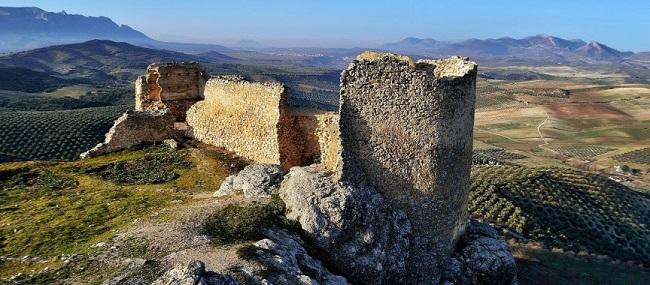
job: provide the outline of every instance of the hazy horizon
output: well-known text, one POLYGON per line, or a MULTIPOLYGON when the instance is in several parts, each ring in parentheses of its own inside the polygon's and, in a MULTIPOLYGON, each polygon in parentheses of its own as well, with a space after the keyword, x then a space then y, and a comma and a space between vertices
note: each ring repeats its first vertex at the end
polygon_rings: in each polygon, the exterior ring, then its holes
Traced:
POLYGON ((519 38, 540 34, 545 34, 570 39, 580 38, 586 41, 596 40, 619 50, 640 51, 650 51, 650 39, 645 36, 650 25, 650 5, 645 1, 628 1, 621 3, 610 1, 548 1, 541 3, 521 0, 511 4, 506 1, 493 1, 487 2, 472 0, 460 3, 453 1, 439 1, 432 3, 425 1, 407 1, 396 4, 390 1, 332 1, 312 3, 290 0, 268 2, 262 1, 185 1, 181 3, 174 1, 128 1, 92 2, 75 0, 63 2, 57 1, 29 1, 0 1, 0 6, 24 7, 33 6, 52 12, 65 11, 70 14, 81 14, 87 16, 105 16, 120 24, 128 25, 157 40, 168 41, 232 45, 241 40, 251 40, 269 47, 373 47, 389 42, 394 42, 407 37, 430 38, 443 41, 455 41, 473 38, 479 39, 508 37, 519 38), (617 9, 612 13, 613 3, 617 9))

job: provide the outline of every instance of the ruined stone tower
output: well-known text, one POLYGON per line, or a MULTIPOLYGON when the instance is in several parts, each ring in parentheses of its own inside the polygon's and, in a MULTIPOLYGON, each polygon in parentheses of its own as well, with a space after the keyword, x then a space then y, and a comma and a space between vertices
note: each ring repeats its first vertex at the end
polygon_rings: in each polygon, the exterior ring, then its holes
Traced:
POLYGON ((472 136, 477 65, 465 59, 457 57, 434 61, 426 60, 415 62, 404 56, 371 52, 366 52, 357 57, 341 75, 340 131, 342 150, 342 158, 337 171, 342 182, 356 185, 371 184, 395 206, 405 210, 413 226, 413 235, 409 259, 407 263, 407 284, 438 284, 441 273, 440 269, 448 259, 457 238, 463 230, 467 216, 467 206, 472 149, 472 136))
POLYGON ((203 99, 203 90, 206 82, 209 77, 207 73, 199 63, 193 62, 183 62, 179 63, 155 63, 148 66, 146 73, 138 78, 135 83, 135 111, 148 111, 168 109, 178 122, 185 121, 186 111, 195 103, 203 99))

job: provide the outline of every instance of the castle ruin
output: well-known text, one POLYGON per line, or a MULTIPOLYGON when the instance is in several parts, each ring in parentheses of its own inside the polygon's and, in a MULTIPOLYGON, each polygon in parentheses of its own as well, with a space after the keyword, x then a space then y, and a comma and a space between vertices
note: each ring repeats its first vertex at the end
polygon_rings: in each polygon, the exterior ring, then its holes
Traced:
MULTIPOLYGON (((452 252, 457 239, 462 233, 466 222, 472 149, 472 136, 477 65, 467 59, 456 57, 440 60, 421 60, 416 62, 405 56, 372 52, 365 52, 355 59, 341 75, 340 108, 338 113, 316 110, 291 108, 286 105, 287 88, 284 84, 272 82, 249 82, 238 76, 222 76, 209 79, 199 64, 193 63, 150 65, 146 74, 136 81, 136 112, 159 112, 167 109, 175 122, 186 122, 187 130, 180 131, 169 124, 168 114, 146 128, 165 136, 181 135, 231 151, 252 162, 277 164, 285 169, 319 162, 325 169, 335 173, 341 183, 352 185, 370 185, 379 191, 393 207, 404 209, 413 226, 407 279, 410 284, 436 284, 432 276, 438 276, 452 252)), ((111 147, 97 147, 86 156, 117 150, 136 144, 137 140, 114 142, 117 136, 138 136, 120 125, 127 124, 130 117, 139 117, 132 114, 118 122, 103 144, 111 147)), ((155 136, 143 136, 141 142, 160 140, 155 136)))

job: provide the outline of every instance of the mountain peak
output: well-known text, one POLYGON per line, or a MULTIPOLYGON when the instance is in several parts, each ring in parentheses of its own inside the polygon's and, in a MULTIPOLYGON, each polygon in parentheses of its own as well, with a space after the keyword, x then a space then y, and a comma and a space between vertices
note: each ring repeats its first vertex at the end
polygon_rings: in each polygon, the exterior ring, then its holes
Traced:
POLYGON ((427 38, 407 37, 397 42, 384 44, 379 48, 390 51, 399 51, 412 52, 416 51, 421 50, 431 49, 441 43, 431 38, 427 38))
POLYGON ((626 54, 610 47, 599 42, 593 40, 588 43, 577 49, 577 52, 585 56, 594 58, 605 59, 616 59, 624 57, 626 54))
POLYGON ((21 50, 41 47, 56 44, 79 42, 95 39, 102 39, 138 43, 147 43, 153 41, 142 33, 124 25, 118 25, 108 17, 89 17, 81 15, 68 14, 65 10, 57 13, 46 11, 37 7, 0 7, 0 27, 2 27, 2 34, 0 34, 0 52, 21 50))

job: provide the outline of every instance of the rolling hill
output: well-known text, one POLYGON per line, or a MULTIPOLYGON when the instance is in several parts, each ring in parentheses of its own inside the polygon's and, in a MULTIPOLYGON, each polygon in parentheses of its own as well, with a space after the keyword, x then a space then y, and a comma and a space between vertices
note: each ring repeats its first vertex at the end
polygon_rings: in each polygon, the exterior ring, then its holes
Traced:
POLYGON ((81 15, 74 15, 68 14, 64 11, 58 13, 48 12, 36 7, 0 7, 0 51, 8 51, 41 47, 54 44, 80 42, 95 39, 107 39, 118 41, 138 42, 143 43, 152 41, 152 39, 128 26, 117 24, 107 17, 89 17, 81 15))
POLYGON ((140 74, 151 62, 170 61, 194 61, 196 57, 177 52, 144 48, 126 43, 103 40, 93 40, 81 43, 53 46, 15 53, 0 57, 0 67, 24 68, 47 73, 57 73, 68 78, 86 78, 96 81, 133 80, 135 74, 140 74))
POLYGON ((35 71, 23 68, 17 68, 13 67, 5 68, 0 67, 0 85, 3 90, 30 92, 40 92, 55 89, 61 87, 84 83, 89 83, 89 81, 77 79, 64 79, 47 73, 35 71))
POLYGON ((151 48, 165 49, 186 52, 226 51, 230 49, 220 45, 166 42, 156 40, 126 25, 119 25, 106 16, 94 17, 81 15, 69 14, 64 11, 56 13, 46 11, 36 7, 0 7, 0 52, 15 52, 55 45, 83 42, 95 39, 108 40, 120 42, 127 42, 134 45, 151 48))

